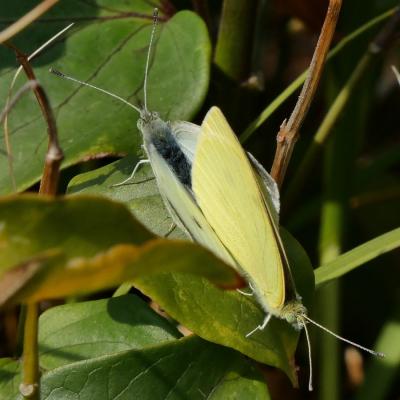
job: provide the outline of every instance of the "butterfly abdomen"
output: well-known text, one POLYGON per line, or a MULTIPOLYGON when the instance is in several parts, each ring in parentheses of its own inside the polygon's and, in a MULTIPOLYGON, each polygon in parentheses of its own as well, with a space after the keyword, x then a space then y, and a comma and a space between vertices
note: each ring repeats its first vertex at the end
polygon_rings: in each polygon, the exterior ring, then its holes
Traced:
POLYGON ((154 147, 157 152, 168 164, 181 183, 185 186, 191 187, 191 166, 185 155, 181 149, 175 137, 169 124, 158 118, 151 121, 144 125, 142 129, 146 150, 148 151, 150 146, 154 147))

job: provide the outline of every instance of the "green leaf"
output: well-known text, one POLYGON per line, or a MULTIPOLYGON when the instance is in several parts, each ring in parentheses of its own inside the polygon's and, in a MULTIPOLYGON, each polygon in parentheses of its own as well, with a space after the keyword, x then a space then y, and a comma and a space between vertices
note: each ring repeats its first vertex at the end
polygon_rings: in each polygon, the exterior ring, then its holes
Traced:
POLYGON ((27 195, 6 198, 0 201, 0 218, 2 254, 0 261, 0 303, 22 301, 36 301, 46 298, 58 298, 113 287, 127 281, 135 280, 138 276, 170 271, 199 274, 205 276, 227 287, 236 287, 242 283, 236 272, 203 248, 193 243, 156 238, 134 219, 127 209, 120 204, 105 199, 86 196, 75 196, 71 198, 47 199, 41 196, 27 195))
POLYGON ((64 305, 51 308, 40 316, 39 342, 40 362, 41 369, 50 370, 74 362, 133 349, 142 349, 166 341, 175 340, 182 335, 169 323, 152 310, 145 302, 136 296, 129 295, 112 298, 64 305))
MULTIPOLYGON (((132 212, 137 219, 141 222, 151 231, 160 236, 165 236, 169 231, 173 222, 165 207, 161 197, 150 165, 145 165, 138 169, 133 182, 129 182, 121 186, 115 187, 114 185, 123 181, 130 176, 139 159, 134 156, 127 156, 127 157, 92 171, 75 176, 70 182, 68 186, 68 193, 73 194, 90 194, 103 196, 115 200, 123 202, 132 212)), ((176 227, 168 236, 170 238, 184 238, 186 237, 180 229, 176 227)))
POLYGON ((155 237, 135 220, 129 212, 122 204, 91 196, 62 197, 54 199, 32 194, 6 197, 0 199, 0 235, 2 246, 0 262, 0 276, 8 269, 44 252, 54 249, 60 249, 71 257, 93 256, 100 251, 121 243, 129 243, 141 245, 155 237))
POLYGON ((315 278, 317 286, 324 284, 334 279, 336 279, 369 261, 379 256, 400 246, 400 228, 397 228, 365 243, 341 255, 332 261, 320 267, 315 270, 315 278))
MULTIPOLYGON (((33 63, 36 75, 48 95, 56 113, 61 145, 65 153, 64 168, 86 159, 113 154, 136 153, 142 141, 136 125, 138 116, 135 111, 112 98, 108 98, 100 93, 56 77, 48 72, 50 66, 67 74, 101 87, 119 95, 138 105, 143 99, 144 68, 151 31, 153 2, 142 0, 99 0, 83 4, 77 0, 59 2, 46 16, 46 20, 38 24, 34 24, 16 39, 16 43, 23 52, 29 53, 71 22, 76 22, 75 26, 60 40, 42 52, 33 63)), ((149 75, 148 97, 149 109, 159 112, 163 118, 188 120, 192 118, 203 102, 208 87, 210 63, 210 43, 207 30, 201 18, 189 11, 180 12, 170 19, 161 13, 164 7, 160 7, 161 17, 149 75)), ((20 191, 37 182, 41 175, 45 151, 47 147, 46 128, 38 106, 33 96, 25 96, 10 115, 11 146, 13 150, 13 165, 17 186, 20 191)), ((15 57, 11 50, 2 48, 0 55, 0 89, 3 94, 7 92, 15 70, 8 67, 15 57)), ((0 149, 0 194, 12 191, 10 174, 5 150, 3 143, 0 149)), ((18 2, 8 3, 1 6, 0 13, 3 17, 16 18, 22 13, 18 2)), ((22 74, 17 81, 16 89, 27 80, 22 74)))
MULTIPOLYGON (((173 274, 154 276, 141 278, 134 283, 136 287, 155 301, 173 317, 201 337, 207 340, 233 348, 258 361, 280 368, 287 374, 294 384, 298 381, 293 360, 299 334, 286 322, 273 318, 266 329, 262 332, 258 331, 246 339, 246 335, 264 320, 265 314, 255 300, 236 291, 221 291, 200 278, 173 274)), ((297 241, 286 232, 282 230, 282 235, 299 293, 303 296, 306 306, 311 299, 314 285, 311 264, 306 254, 297 241)))
POLYGON ((19 386, 21 382, 21 365, 19 361, 8 358, 2 358, 0 361, 0 398, 9 400, 16 399, 20 399, 19 392, 19 386))
MULTIPOLYGON (((51 368, 66 364, 41 375, 42 399, 115 399, 119 393, 122 399, 136 398, 135 394, 140 393, 139 399, 189 398, 202 400, 205 396, 211 399, 269 400, 268 391, 263 378, 258 371, 239 354, 229 349, 206 342, 196 337, 192 337, 176 340, 177 333, 168 323, 147 307, 143 307, 135 296, 130 295, 111 299, 60 306, 47 311, 40 318, 40 335, 39 339, 41 368, 51 368)), ((21 379, 19 362, 8 359, 0 359, 0 399, 20 398, 18 389, 21 379)))
POLYGON ((259 374, 255 372, 239 354, 229 349, 206 342, 196 337, 190 337, 141 350, 132 350, 68 365, 54 370, 44 375, 41 385, 41 400, 88 399, 104 400, 115 399, 138 399, 143 400, 172 399, 182 399, 201 400, 205 398, 220 399, 238 399, 238 394, 243 392, 243 386, 247 386, 246 396, 239 399, 269 399, 266 386, 259 374), (232 382, 232 377, 236 377, 236 382, 232 382))

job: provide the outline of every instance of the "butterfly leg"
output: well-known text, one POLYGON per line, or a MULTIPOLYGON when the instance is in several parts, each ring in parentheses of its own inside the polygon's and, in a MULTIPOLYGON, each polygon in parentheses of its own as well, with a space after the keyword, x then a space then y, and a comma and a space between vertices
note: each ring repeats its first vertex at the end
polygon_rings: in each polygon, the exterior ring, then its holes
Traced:
POLYGON ((253 334, 258 330, 263 331, 271 319, 272 315, 273 314, 267 314, 263 321, 261 325, 258 325, 257 327, 247 334, 246 333, 246 338, 250 337, 253 334))
POLYGON ((248 283, 250 284, 248 284, 251 290, 251 292, 249 293, 247 293, 239 289, 236 289, 236 291, 245 296, 246 296, 250 297, 254 295, 254 290, 250 282, 248 283))
POLYGON ((136 165, 134 169, 129 177, 123 181, 119 183, 111 185, 111 187, 117 187, 125 184, 129 181, 132 180, 135 174, 141 165, 145 164, 150 163, 150 160, 146 159, 142 160, 140 160, 136 165))
POLYGON ((244 296, 252 297, 254 293, 252 291, 249 293, 247 293, 239 289, 236 289, 237 292, 244 296))

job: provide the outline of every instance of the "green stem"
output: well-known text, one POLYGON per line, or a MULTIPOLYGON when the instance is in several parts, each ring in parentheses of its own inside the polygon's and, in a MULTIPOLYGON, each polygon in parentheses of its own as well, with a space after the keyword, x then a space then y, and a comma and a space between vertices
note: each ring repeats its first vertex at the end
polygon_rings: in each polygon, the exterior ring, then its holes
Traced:
MULTIPOLYGON (((322 400, 336 400, 340 399, 340 383, 339 366, 340 362, 339 353, 339 341, 333 336, 325 333, 321 333, 319 341, 319 368, 320 374, 318 382, 319 398, 322 400)), ((318 292, 318 303, 320 314, 319 323, 336 332, 338 332, 340 311, 340 282, 337 280, 330 283, 318 292)))
POLYGON ((25 330, 24 335, 23 364, 23 379, 20 388, 20 392, 24 399, 35 400, 40 400, 39 385, 39 379, 40 375, 39 370, 38 343, 38 303, 29 303, 26 308, 25 330))
MULTIPOLYGON (((344 208, 341 200, 343 192, 340 189, 340 182, 336 181, 342 177, 337 174, 335 152, 336 148, 333 146, 329 146, 326 159, 325 168, 325 194, 326 199, 323 203, 319 250, 320 248, 320 261, 322 265, 334 259, 341 253, 342 234, 343 230, 344 208)), ((330 335, 323 333, 320 337, 320 357, 319 361, 320 369, 319 386, 321 400, 338 400, 340 392, 339 377, 339 345, 337 339, 330 335)), ((339 320, 340 287, 338 281, 334 281, 324 287, 318 292, 319 308, 320 313, 319 318, 319 322, 334 332, 338 332, 339 320)))
POLYGON ((258 4, 258 0, 224 0, 222 14, 215 53, 214 62, 224 74, 234 81, 240 82, 248 77, 251 59, 253 35, 258 4))

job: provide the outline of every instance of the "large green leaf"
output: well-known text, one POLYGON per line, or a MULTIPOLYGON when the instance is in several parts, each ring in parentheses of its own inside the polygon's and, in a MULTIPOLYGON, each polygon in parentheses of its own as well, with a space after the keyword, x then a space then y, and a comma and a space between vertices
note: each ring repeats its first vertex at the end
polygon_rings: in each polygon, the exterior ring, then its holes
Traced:
MULTIPOLYGON (((212 399, 269 400, 267 388, 262 376, 236 352, 201 340, 195 337, 177 340, 178 333, 165 321, 135 296, 129 295, 117 298, 59 306, 45 312, 40 319, 39 340, 41 369, 52 369, 42 375, 42 399, 115 399, 118 394, 123 398, 136 398, 134 394, 140 392, 139 399, 157 399, 172 398, 180 398, 201 399, 207 396, 212 399)), ((0 362, 0 398, 5 399, 19 398, 18 389, 21 379, 19 361, 3 358, 0 362)))
POLYGON ((60 249, 71 257, 93 256, 100 251, 122 243, 143 244, 155 237, 135 220, 122 204, 91 196, 86 196, 54 199, 35 195, 27 195, 6 197, 0 199, 1 240, 2 248, 0 259, 0 275, 8 269, 44 252, 54 249, 60 249))
MULTIPOLYGON (((41 381, 41 400, 65 400, 92 399, 100 400, 129 399, 152 400, 177 399, 202 400, 206 398, 214 400, 270 400, 268 388, 261 374, 241 356, 232 350, 203 341, 195 336, 140 350, 131 350, 80 362, 73 363, 44 374, 41 381)), ((18 387, 21 377, 19 373, 19 362, 8 359, 0 359, 0 366, 4 379, 0 383, 0 395, 2 399, 22 399, 18 392, 18 387)))
MULTIPOLYGON (((77 0, 60 1, 46 16, 46 20, 33 25, 16 39, 16 44, 28 54, 70 22, 77 22, 64 39, 44 51, 33 63, 36 75, 48 94, 56 112, 61 144, 66 156, 63 166, 71 165, 85 159, 111 154, 136 153, 142 140, 136 126, 138 115, 134 110, 99 93, 58 78, 48 72, 49 66, 111 91, 137 104, 143 99, 143 85, 145 60, 150 37, 152 8, 155 3, 142 0, 99 0, 83 4, 77 0)), ((157 111, 166 119, 190 119, 200 107, 207 91, 209 77, 210 45, 207 30, 202 20, 192 12, 184 11, 171 18, 162 14, 149 76, 148 99, 150 109, 157 111)), ((25 189, 40 178, 47 142, 45 125, 33 96, 28 96, 21 100, 10 116, 11 139, 15 177, 19 189, 25 189)), ((15 57, 11 51, 3 48, 0 52, 0 87, 3 102, 15 70, 9 67, 15 57)), ((8 193, 12 188, 5 151, 3 144, 0 149, 0 193, 8 193)), ((18 18, 26 9, 19 2, 1 2, 0 15, 7 19, 18 18)), ((22 76, 17 80, 17 87, 25 82, 26 78, 22 76)))
POLYGON ((47 298, 63 297, 107 288, 135 279, 139 276, 169 271, 199 274, 228 287, 236 287, 241 280, 233 269, 227 266, 208 251, 193 243, 156 238, 139 223, 132 216, 124 206, 106 199, 84 196, 75 196, 71 198, 47 199, 40 196, 28 195, 11 197, 0 200, 0 220, 2 253, 0 259, 0 303, 11 301, 35 301, 47 298))
POLYGON ((126 295, 113 298, 62 305, 48 310, 40 316, 39 342, 40 364, 42 369, 48 370, 77 361, 111 354, 126 350, 141 349, 169 340, 174 340, 181 336, 175 328, 151 309, 145 302, 136 296, 126 295))
POLYGON ((266 386, 262 379, 239 354, 229 349, 206 342, 196 337, 190 337, 141 350, 132 350, 68 365, 54 370, 44 375, 41 386, 41 400, 88 399, 106 400, 117 399, 139 399, 143 400, 180 399, 202 400, 206 398, 219 399, 269 399, 266 386))
MULTIPOLYGON (((145 303, 133 294, 114 298, 63 305, 49 309, 41 315, 39 322, 39 355, 40 367, 43 372, 60 366, 82 360, 116 353, 124 350, 141 349, 169 340, 176 340, 180 335, 174 327, 156 313, 145 303)), ((21 381, 21 364, 19 360, 5 359, 0 359, 0 399, 22 398, 17 394, 21 381)))

